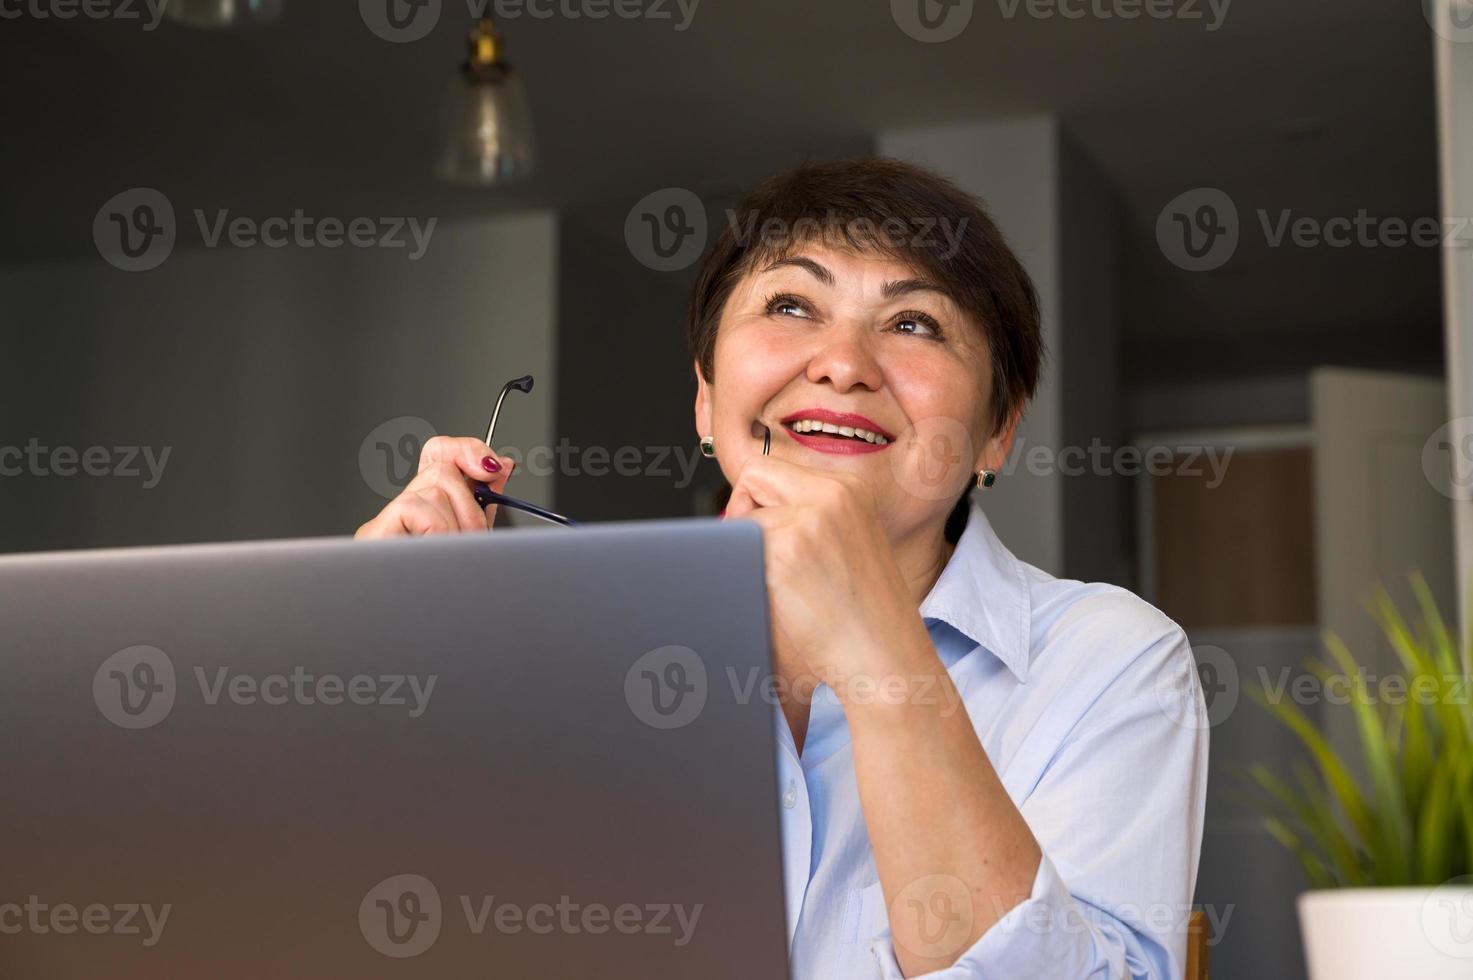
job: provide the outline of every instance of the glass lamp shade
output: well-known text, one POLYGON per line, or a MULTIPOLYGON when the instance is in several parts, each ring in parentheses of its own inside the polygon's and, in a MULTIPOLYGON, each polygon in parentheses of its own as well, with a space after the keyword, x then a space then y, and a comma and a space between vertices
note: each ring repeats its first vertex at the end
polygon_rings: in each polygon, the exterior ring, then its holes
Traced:
POLYGON ((212 29, 225 29, 255 26, 273 21, 279 16, 283 5, 283 0, 167 0, 163 10, 171 19, 189 26, 212 29))
POLYGON ((446 181, 463 185, 486 186, 524 177, 534 169, 534 147, 530 109, 520 75, 507 65, 465 65, 452 81, 444 97, 439 124, 439 151, 435 166, 436 175, 446 181))

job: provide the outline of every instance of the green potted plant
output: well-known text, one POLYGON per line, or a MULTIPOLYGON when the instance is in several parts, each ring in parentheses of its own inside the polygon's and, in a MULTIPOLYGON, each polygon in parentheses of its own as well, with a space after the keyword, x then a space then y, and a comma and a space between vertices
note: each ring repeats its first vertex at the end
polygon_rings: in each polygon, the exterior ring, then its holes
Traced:
POLYGON ((1274 697, 1265 687, 1247 693, 1295 733, 1312 763, 1297 762, 1289 779, 1260 764, 1246 771, 1265 811, 1266 829, 1296 856, 1311 887, 1297 899, 1310 980, 1385 980, 1392 977, 1432 980, 1473 977, 1473 698, 1472 643, 1459 652, 1422 577, 1412 579, 1421 614, 1414 630, 1383 588, 1368 605, 1400 662, 1401 672, 1379 679, 1374 691, 1360 663, 1335 635, 1325 637, 1330 660, 1306 664, 1327 691, 1333 683, 1347 691, 1359 734, 1362 783, 1283 686, 1274 697))

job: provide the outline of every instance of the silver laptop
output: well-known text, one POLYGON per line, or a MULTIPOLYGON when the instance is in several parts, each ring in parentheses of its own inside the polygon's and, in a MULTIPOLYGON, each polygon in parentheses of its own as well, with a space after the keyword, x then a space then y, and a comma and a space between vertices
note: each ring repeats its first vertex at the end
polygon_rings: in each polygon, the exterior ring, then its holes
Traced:
POLYGON ((0 793, 0 975, 9 980, 92 978, 211 978, 774 977, 787 976, 772 708, 750 681, 771 669, 760 535, 753 525, 696 519, 375 542, 331 540, 19 556, 0 559, 0 793))

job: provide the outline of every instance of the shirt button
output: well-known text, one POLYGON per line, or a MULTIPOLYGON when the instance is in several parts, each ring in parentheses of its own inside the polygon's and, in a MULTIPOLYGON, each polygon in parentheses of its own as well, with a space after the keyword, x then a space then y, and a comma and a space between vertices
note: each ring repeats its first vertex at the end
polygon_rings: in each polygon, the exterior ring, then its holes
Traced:
POLYGON ((794 809, 797 800, 796 785, 791 780, 788 786, 782 797, 782 804, 785 809, 794 809))

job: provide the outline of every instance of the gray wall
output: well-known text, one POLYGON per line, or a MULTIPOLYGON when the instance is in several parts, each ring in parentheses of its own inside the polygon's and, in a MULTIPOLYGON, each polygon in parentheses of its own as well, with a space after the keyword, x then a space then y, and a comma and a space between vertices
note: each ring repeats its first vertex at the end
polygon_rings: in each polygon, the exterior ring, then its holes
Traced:
MULTIPOLYGON (((1055 351, 1052 366, 1061 403, 1061 445, 1087 449, 1095 445, 1122 447, 1126 442, 1120 350, 1117 202, 1113 188, 1073 140, 1061 131, 1059 141, 1059 213, 1060 315, 1063 346, 1055 351)), ((1133 478, 1088 467, 1080 474, 1063 480, 1064 573, 1071 578, 1133 585, 1133 478)))
MULTIPOLYGON (((632 201, 572 210, 561 215, 559 233, 559 375, 561 388, 556 421, 557 435, 577 449, 583 464, 560 476, 557 487, 558 507, 573 518, 587 521, 688 516, 698 513, 701 492, 722 483, 715 461, 699 461, 693 411, 695 384, 684 334, 685 314, 696 266, 659 272, 637 261, 626 244, 624 229, 632 201), (591 466, 588 450, 604 447, 611 455, 622 447, 635 447, 638 457, 635 475, 621 475, 611 464, 591 466)), ((719 228, 720 208, 712 205, 707 223, 713 237, 719 228)))
MULTIPOLYGON (((69 447, 80 456, 90 447, 148 447, 166 462, 156 487, 124 475, 57 475, 50 461, 43 476, 24 463, 25 475, 0 477, 0 552, 350 533, 384 503, 371 484, 382 485, 388 459, 369 446, 363 456, 381 469, 360 467, 360 453, 373 430, 401 416, 421 417, 441 432, 483 432, 491 403, 503 380, 528 371, 538 375, 538 390, 507 409, 504 436, 510 446, 549 442, 555 393, 553 347, 555 222, 547 213, 532 213, 470 223, 440 223, 423 257, 410 263, 402 249, 179 249, 155 271, 126 274, 97 259, 0 269, 0 325, 8 354, 6 383, 0 386, 0 447, 69 447)), ((550 501, 550 478, 513 478, 517 492, 550 501)), ((408 430, 390 423, 387 441, 396 447, 408 430)))
MULTIPOLYGON (((1473 114, 1473 51, 1464 34, 1455 41, 1435 37, 1439 134, 1441 149, 1441 214, 1461 221, 1473 213, 1473 114)), ((1465 478, 1473 458, 1467 448, 1473 436, 1473 251, 1446 247, 1443 251, 1446 363, 1450 441, 1460 448, 1448 462, 1459 478, 1465 478)), ((1451 500, 1455 539, 1455 569, 1463 630, 1473 628, 1473 496, 1465 488, 1451 500)), ((1434 0, 1440 23, 1467 23, 1468 12, 1465 0, 1434 0), (1460 19, 1451 19, 1455 7, 1460 19)))

